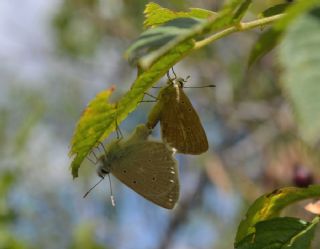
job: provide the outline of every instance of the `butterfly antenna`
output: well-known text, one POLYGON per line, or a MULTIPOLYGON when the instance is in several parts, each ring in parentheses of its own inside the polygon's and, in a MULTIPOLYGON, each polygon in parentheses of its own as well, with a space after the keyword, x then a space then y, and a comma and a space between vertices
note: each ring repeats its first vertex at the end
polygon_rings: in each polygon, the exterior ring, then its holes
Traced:
POLYGON ((110 174, 108 174, 109 183, 110 189, 110 197, 112 206, 115 207, 115 200, 113 194, 111 181, 110 174))
POLYGON ((203 86, 193 86, 185 87, 184 85, 184 88, 201 88, 212 87, 216 87, 216 85, 205 85, 203 86))
POLYGON ((83 198, 86 198, 87 195, 99 184, 105 179, 103 177, 92 187, 84 194, 83 198))
POLYGON ((184 79, 182 80, 185 82, 189 81, 187 80, 192 76, 189 75, 184 79))

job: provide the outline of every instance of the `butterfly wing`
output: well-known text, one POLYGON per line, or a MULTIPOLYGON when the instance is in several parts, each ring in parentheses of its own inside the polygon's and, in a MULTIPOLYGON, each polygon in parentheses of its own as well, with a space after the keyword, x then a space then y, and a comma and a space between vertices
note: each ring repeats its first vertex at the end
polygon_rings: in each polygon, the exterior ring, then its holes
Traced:
POLYGON ((149 141, 140 141, 136 143, 131 143, 127 146, 123 146, 118 154, 123 156, 118 157, 112 164, 112 169, 111 173, 126 185, 150 201, 162 207, 169 209, 173 208, 179 197, 179 184, 178 171, 176 161, 172 156, 172 152, 164 143, 149 141))
POLYGON ((198 115, 196 112, 187 96, 185 94, 182 88, 173 86, 170 88, 168 88, 166 99, 160 116, 160 121, 161 129, 163 140, 167 142, 170 146, 176 149, 178 153, 193 154, 200 154, 208 150, 208 144, 207 137, 198 115))

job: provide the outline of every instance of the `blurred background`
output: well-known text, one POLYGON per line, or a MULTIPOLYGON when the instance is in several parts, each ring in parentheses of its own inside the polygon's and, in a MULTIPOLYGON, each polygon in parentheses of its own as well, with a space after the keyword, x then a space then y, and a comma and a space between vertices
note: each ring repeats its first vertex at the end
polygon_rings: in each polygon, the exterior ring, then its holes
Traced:
MULTIPOLYGON (((117 89, 111 98, 115 101, 128 90, 136 75, 136 70, 130 67, 123 56, 124 51, 143 30, 143 9, 148 1, 108 0, 12 0, 0 2, 0 232, 0 249, 51 248, 191 249, 231 249, 237 228, 248 207, 257 197, 276 188, 287 186, 305 186, 318 181, 319 171, 317 154, 297 137, 291 109, 281 89, 281 71, 275 50, 248 70, 246 64, 251 46, 263 30, 259 29, 229 36, 193 54, 174 67, 176 72, 181 77, 191 76, 187 84, 193 85, 216 84, 216 89, 185 89, 186 93, 190 98, 202 121, 210 143, 210 151, 200 156, 178 155, 181 179, 181 196, 177 206, 173 211, 168 211, 150 203, 112 177, 113 190, 116 201, 116 208, 111 207, 108 182, 101 184, 85 199, 81 197, 98 179, 94 165, 86 160, 80 170, 80 177, 73 181, 70 171, 69 144, 75 125, 87 103, 100 91, 115 85, 117 89)), ((187 10, 190 6, 218 10, 223 1, 191 1, 176 0, 172 1, 155 1, 162 6, 176 10, 187 10)), ((145 122, 152 103, 143 103, 120 126, 124 134, 130 133, 137 124, 145 122)), ((286 214, 307 219, 312 217, 303 210, 303 203, 286 209, 286 214)), ((257 10, 265 8, 266 1, 256 1, 256 5, 246 18, 253 19, 257 10)), ((159 137, 159 132, 155 131, 154 137, 159 137)), ((164 79, 158 85, 166 84, 164 79)))

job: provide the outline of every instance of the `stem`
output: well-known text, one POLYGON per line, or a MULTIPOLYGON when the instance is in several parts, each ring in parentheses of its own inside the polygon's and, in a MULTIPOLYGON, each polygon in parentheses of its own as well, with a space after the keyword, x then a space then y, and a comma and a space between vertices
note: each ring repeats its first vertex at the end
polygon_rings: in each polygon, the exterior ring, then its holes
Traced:
POLYGON ((223 37, 235 32, 248 30, 261 26, 269 24, 280 19, 285 15, 283 14, 279 14, 272 16, 263 18, 249 22, 245 22, 237 24, 231 27, 227 28, 204 39, 195 43, 194 50, 201 48, 223 37))

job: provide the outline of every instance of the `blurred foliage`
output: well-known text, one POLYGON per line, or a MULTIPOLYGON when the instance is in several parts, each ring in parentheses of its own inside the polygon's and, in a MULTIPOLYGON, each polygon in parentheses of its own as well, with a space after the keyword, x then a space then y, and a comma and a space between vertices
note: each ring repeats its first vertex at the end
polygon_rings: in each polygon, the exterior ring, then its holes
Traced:
POLYGON ((0 238, 0 248, 7 249, 19 249, 32 248, 28 246, 26 242, 16 237, 7 227, 12 223, 14 223, 17 218, 18 214, 14 212, 12 208, 8 202, 9 194, 10 190, 14 185, 16 181, 16 177, 12 171, 8 170, 5 171, 1 170, 0 179, 0 231, 1 229, 0 238))
POLYGON ((77 227, 74 232, 74 238, 72 244, 69 248, 70 249, 89 249, 87 248, 94 249, 105 249, 109 248, 105 246, 96 242, 95 233, 95 231, 96 227, 88 222, 89 223, 79 224, 77 227))
MULTIPOLYGON (((119 56, 143 30, 143 11, 148 1, 86 0, 63 0, 58 7, 52 22, 59 55, 38 50, 38 44, 30 44, 31 57, 27 63, 20 62, 24 56, 19 54, 19 64, 13 68, 0 67, 2 84, 7 86, 12 84, 0 107, 0 195, 0 248, 109 248, 119 248, 123 245, 135 246, 140 237, 145 237, 154 248, 177 248, 188 244, 197 248, 208 248, 231 249, 235 228, 250 205, 260 196, 277 188, 296 184, 297 169, 307 172, 317 185, 320 181, 318 146, 314 141, 309 145, 300 137, 302 118, 304 123, 311 126, 318 121, 314 96, 318 94, 317 88, 310 80, 312 73, 301 79, 305 75, 300 68, 291 68, 296 59, 301 61, 301 56, 308 55, 308 64, 315 69, 318 52, 310 53, 307 42, 311 40, 317 41, 315 15, 296 18, 303 12, 308 11, 316 1, 298 1, 294 6, 286 8, 287 18, 268 29, 264 27, 230 36, 191 54, 174 68, 179 73, 191 76, 191 84, 204 84, 213 83, 217 85, 215 91, 199 90, 186 92, 199 112, 209 137, 211 151, 200 158, 180 157, 182 183, 184 189, 180 206, 169 215, 163 216, 162 210, 156 210, 139 199, 139 206, 127 196, 121 186, 116 186, 118 206, 115 210, 111 208, 105 196, 105 187, 101 195, 98 191, 82 202, 81 194, 91 186, 92 166, 81 168, 82 181, 72 182, 61 177, 68 174, 68 161, 61 160, 61 150, 66 156, 73 126, 89 99, 102 89, 106 89, 107 81, 118 82, 117 91, 127 91, 133 76, 124 62, 111 61, 114 57, 105 57, 104 51, 110 48, 119 56), (42 55, 49 61, 60 59, 46 66, 53 74, 43 79, 25 79, 22 70, 22 65, 30 71, 36 71, 32 66, 37 59, 36 55, 42 55), (251 49, 257 59, 248 70, 246 63, 251 49), (270 46, 268 39, 275 41, 274 33, 281 35, 276 39, 280 46, 270 46), (302 95, 313 99, 311 106, 300 100, 302 95), (298 35, 308 30, 300 28, 306 24, 311 35, 298 35), (103 57, 104 63, 95 68, 99 56, 103 57), (54 64, 60 65, 65 71, 55 69, 54 64), (277 60, 279 51, 282 59, 280 66, 277 60), (289 57, 283 58, 285 48, 289 57), (297 74, 292 82, 287 80, 297 74), (66 171, 56 166, 62 164, 66 171), (119 50, 115 52, 114 43, 119 50), (113 74, 117 77, 105 77, 113 74)), ((175 11, 189 12, 190 6, 217 12, 221 7, 223 1, 156 1, 160 5, 175 11)), ((244 17, 246 21, 261 17, 263 11, 278 13, 281 8, 269 9, 274 5, 288 2, 279 0, 254 1, 244 17)), ((311 221, 313 217, 302 209, 304 204, 297 204, 286 209, 285 214, 311 221)), ((150 106, 139 106, 134 117, 130 116, 122 126, 126 127, 143 121, 150 106)), ((127 97, 127 102, 136 108, 136 102, 127 97)), ((320 243, 316 232, 314 248, 320 243)), ((318 138, 317 129, 309 134, 316 134, 311 140, 318 138)), ((258 229, 265 224, 256 223, 258 229)), ((136 101, 142 97, 136 93, 136 101)))
POLYGON ((318 45, 320 42, 320 35, 318 31, 320 28, 320 7, 319 7, 303 15, 292 23, 287 32, 281 45, 280 56, 281 61, 284 66, 285 71, 283 75, 284 90, 292 102, 298 124, 298 128, 302 138, 311 144, 317 144, 320 138, 320 119, 315 118, 319 115, 320 106, 319 97, 320 87, 319 83, 320 79, 320 75, 318 69, 320 65, 320 48, 318 45))
POLYGON ((59 47, 72 55, 92 55, 101 40, 103 33, 103 27, 97 24, 95 19, 96 11, 98 6, 99 0, 69 0, 64 2, 59 13, 56 16, 54 20, 54 25, 56 29, 57 33, 57 41, 59 47))

